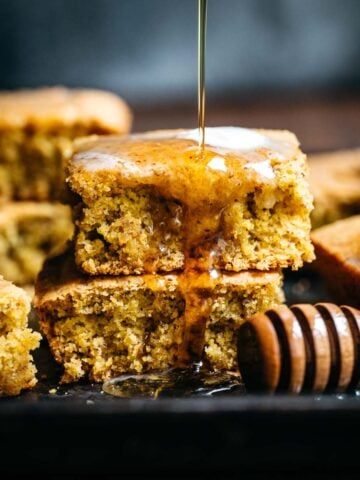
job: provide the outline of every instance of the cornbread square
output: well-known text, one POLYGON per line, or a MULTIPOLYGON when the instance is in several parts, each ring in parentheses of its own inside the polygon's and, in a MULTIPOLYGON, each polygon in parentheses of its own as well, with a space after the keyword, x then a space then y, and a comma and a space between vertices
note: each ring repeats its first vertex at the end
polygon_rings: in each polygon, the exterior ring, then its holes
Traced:
POLYGON ((8 202, 0 205, 0 273, 6 279, 20 285, 25 285, 33 283, 42 266, 43 261, 49 253, 55 249, 59 248, 71 238, 73 231, 73 226, 70 208, 61 204, 41 202, 8 202))
POLYGON ((23 200, 36 200, 41 201, 58 199, 63 187, 65 164, 72 150, 72 142, 75 137, 94 134, 127 133, 131 125, 131 117, 129 109, 123 100, 116 95, 109 92, 90 90, 71 90, 59 87, 7 92, 0 92, 0 198, 23 200))
POLYGON ((313 231, 312 238, 314 244, 317 257, 315 265, 319 270, 329 290, 338 302, 347 304, 356 307, 360 308, 360 215, 356 215, 319 228, 313 231))
POLYGON ((94 138, 78 142, 69 165, 68 183, 79 199, 76 211, 75 255, 77 266, 89 275, 112 275, 166 272, 184 269, 186 258, 190 258, 199 270, 206 270, 210 266, 218 269, 237 272, 250 269, 269 270, 289 267, 296 269, 314 258, 309 236, 312 202, 307 179, 307 167, 305 155, 300 151, 296 137, 287 131, 254 131, 231 127, 207 128, 207 138, 220 137, 223 147, 208 145, 200 156, 193 131, 163 131, 125 137, 94 138))
POLYGON ((30 301, 27 295, 23 290, 0 278, 0 396, 9 395, 17 395, 24 389, 31 388, 36 385, 37 381, 35 375, 36 369, 30 352, 38 347, 41 336, 27 327, 27 316, 30 310, 30 301))
MULTIPOLYGON (((46 262, 36 284, 35 305, 39 317, 41 329, 48 340, 54 359, 64 367, 62 383, 73 382, 85 377, 93 381, 99 382, 126 372, 136 373, 176 366, 180 353, 192 343, 191 328, 187 330, 186 296, 181 286, 182 281, 181 274, 95 277, 88 277, 77 271, 70 251, 46 262)), ((281 289, 282 275, 276 272, 243 272, 239 274, 221 274, 213 287, 203 286, 199 280, 192 291, 207 302, 212 301, 202 343, 203 347, 203 359, 211 369, 234 369, 236 364, 236 329, 248 316, 282 302, 284 297, 281 289)))
POLYGON ((360 149, 352 149, 311 155, 309 157, 310 179, 310 188, 314 198, 314 209, 311 216, 313 227, 316 228, 334 221, 360 213, 360 149))

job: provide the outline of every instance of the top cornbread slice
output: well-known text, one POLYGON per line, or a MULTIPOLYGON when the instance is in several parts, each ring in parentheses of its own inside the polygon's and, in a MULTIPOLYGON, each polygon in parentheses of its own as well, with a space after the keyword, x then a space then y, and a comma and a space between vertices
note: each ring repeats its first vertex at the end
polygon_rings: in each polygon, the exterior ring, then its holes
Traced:
POLYGON ((72 140, 77 137, 91 134, 128 133, 131 126, 131 116, 129 108, 123 100, 113 93, 94 90, 72 90, 59 87, 7 92, 0 92, 0 197, 28 200, 43 200, 56 198, 62 185, 64 165, 71 152, 72 140))
POLYGON ((207 129, 205 152, 199 154, 195 131, 162 131, 126 137, 109 137, 85 139, 78 143, 69 166, 68 182, 71 188, 79 197, 76 213, 75 253, 77 265, 88 274, 125 274, 179 270, 184 268, 187 258, 198 271, 213 268, 231 271, 254 269, 265 270, 287 267, 297 268, 314 257, 309 237, 312 200, 308 187, 306 158, 299 148, 297 138, 288 131, 256 131, 230 127, 207 129))
POLYGON ((312 221, 314 228, 355 214, 360 213, 360 149, 352 149, 311 155, 309 157, 310 179, 310 185, 311 191, 314 197, 314 209, 312 213, 312 221))

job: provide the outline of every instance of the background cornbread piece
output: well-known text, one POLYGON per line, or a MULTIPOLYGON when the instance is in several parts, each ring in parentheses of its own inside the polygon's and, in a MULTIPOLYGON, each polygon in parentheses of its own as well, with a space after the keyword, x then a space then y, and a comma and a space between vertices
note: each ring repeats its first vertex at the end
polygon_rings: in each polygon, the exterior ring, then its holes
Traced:
POLYGON ((360 214, 322 227, 313 231, 312 238, 315 248, 317 258, 315 265, 320 271, 329 290, 338 302, 347 304, 356 307, 360 307, 360 214))
POLYGON ((355 214, 360 213, 360 149, 352 149, 311 155, 309 156, 310 182, 311 191, 314 197, 314 209, 311 215, 313 227, 315 228, 355 214))
POLYGON ((20 285, 33 283, 42 266, 43 261, 50 252, 58 248, 71 238, 73 230, 70 207, 60 204, 25 202, 8 202, 0 205, 0 273, 6 279, 20 285))
POLYGON ((27 327, 27 316, 30 310, 30 301, 27 295, 23 290, 0 278, 0 396, 5 395, 15 395, 20 394, 21 390, 33 387, 37 381, 35 375, 36 369, 32 361, 32 357, 30 352, 38 347, 41 337, 39 333, 34 332, 27 327))
POLYGON ((71 90, 59 87, 9 92, 0 92, 0 198, 23 200, 42 200, 57 199, 63 188, 64 170, 67 159, 71 153, 73 139, 79 136, 94 134, 125 133, 129 132, 131 125, 131 116, 129 108, 122 99, 113 93, 93 90, 71 90))
POLYGON ((75 250, 77 266, 90 275, 106 274, 112 275, 171 271, 184 268, 185 253, 195 261, 199 269, 206 269, 211 265, 221 270, 238 271, 251 269, 266 270, 288 267, 296 269, 314 257, 309 237, 312 200, 308 187, 306 158, 300 150, 295 135, 285 131, 254 131, 229 127, 207 129, 207 138, 215 137, 222 142, 221 149, 207 144, 205 153, 199 157, 196 135, 193 131, 162 131, 120 138, 116 137, 95 138, 78 142, 74 155, 69 165, 69 185, 82 200, 76 208, 75 250), (241 151, 243 139, 247 148, 241 151))
MULTIPOLYGON (((140 372, 176 366, 179 353, 182 348, 186 318, 185 313, 185 297, 181 288, 181 280, 179 275, 151 275, 112 277, 88 277, 76 271, 71 252, 47 261, 37 281, 35 299, 35 305, 40 321, 41 330, 47 338, 54 357, 64 368, 62 382, 67 383, 86 377, 93 381, 101 381, 126 372, 140 372)), ((205 330, 204 360, 211 368, 230 369, 235 367, 236 344, 235 331, 248 315, 283 301, 280 273, 243 272, 235 275, 220 275, 215 284, 214 290, 197 292, 211 302, 208 325, 205 330)))

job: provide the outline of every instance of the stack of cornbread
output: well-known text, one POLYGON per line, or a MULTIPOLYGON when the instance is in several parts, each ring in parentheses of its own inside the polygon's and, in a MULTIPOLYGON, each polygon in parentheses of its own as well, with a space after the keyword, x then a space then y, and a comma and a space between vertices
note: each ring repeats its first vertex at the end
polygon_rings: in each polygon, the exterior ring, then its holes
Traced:
POLYGON ((106 92, 87 90, 72 90, 58 87, 10 92, 0 92, 0 273, 7 279, 20 285, 31 284, 39 271, 46 256, 51 250, 71 237, 73 229, 70 209, 59 203, 63 189, 64 167, 72 150, 72 142, 75 137, 92 134, 127 133, 130 127, 131 119, 128 108, 120 98, 113 94, 106 92))
POLYGON ((126 137, 94 137, 78 141, 68 169, 68 183, 74 194, 73 206, 76 228, 71 247, 64 253, 47 261, 37 281, 35 301, 42 330, 48 340, 55 359, 64 366, 63 383, 86 377, 94 381, 102 381, 125 372, 139 372, 176 366, 184 366, 201 361, 211 369, 232 370, 236 365, 236 330, 245 319, 256 312, 262 312, 283 301, 282 269, 288 267, 296 269, 314 257, 309 237, 312 200, 308 186, 306 160, 294 135, 286 131, 259 131, 230 127, 206 128, 206 146, 201 152, 197 143, 198 132, 181 130, 152 132, 126 137))

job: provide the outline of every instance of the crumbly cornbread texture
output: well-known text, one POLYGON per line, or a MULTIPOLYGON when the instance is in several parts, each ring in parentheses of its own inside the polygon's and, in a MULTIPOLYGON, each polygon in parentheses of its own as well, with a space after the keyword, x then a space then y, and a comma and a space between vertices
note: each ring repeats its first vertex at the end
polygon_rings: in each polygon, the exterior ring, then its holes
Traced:
POLYGON ((352 215, 360 213, 360 149, 347 150, 310 155, 309 157, 310 179, 310 185, 311 191, 314 197, 314 209, 311 215, 313 227, 316 228, 321 226, 352 215))
POLYGON ((36 369, 32 361, 32 356, 30 352, 38 347, 41 337, 39 333, 34 332, 27 327, 27 316, 30 310, 30 301, 27 295, 23 290, 0 278, 0 396, 7 395, 18 395, 22 390, 35 386, 37 381, 35 375, 36 369))
POLYGON ((9 92, 0 92, 0 198, 23 200, 57 200, 63 188, 64 168, 72 149, 72 142, 75 137, 93 134, 127 133, 131 126, 131 115, 129 109, 123 100, 116 95, 109 92, 90 90, 71 90, 59 87, 9 92))
POLYGON ((257 312, 262 312, 275 305, 281 304, 284 300, 282 289, 282 273, 271 272, 247 271, 235 274, 225 273, 221 275, 221 279, 210 293, 212 304, 205 331, 204 362, 213 370, 234 370, 237 366, 236 360, 237 350, 236 344, 237 340, 237 331, 240 325, 249 317, 257 312))
POLYGON ((220 150, 209 145, 199 157, 197 143, 183 131, 157 132, 121 138, 117 137, 95 138, 79 142, 69 166, 69 184, 80 200, 76 210, 75 252, 77 265, 85 272, 91 275, 108 274, 113 275, 170 271, 184 269, 185 257, 191 257, 198 269, 208 269, 210 264, 217 269, 237 272, 251 269, 266 270, 290 267, 297 270, 305 261, 313 260, 313 251, 309 237, 312 202, 307 179, 308 172, 305 155, 300 151, 296 137, 287 131, 247 131, 246 135, 260 137, 259 146, 242 151, 220 150))
POLYGON ((356 307, 360 307, 360 215, 356 215, 319 228, 313 231, 312 236, 317 257, 315 265, 320 271, 329 290, 338 302, 347 304, 356 307))
POLYGON ((8 202, 0 205, 0 273, 6 279, 20 285, 24 285, 33 283, 42 266, 44 260, 49 253, 55 249, 59 248, 71 238, 73 231, 70 207, 59 204, 28 202, 8 202))
MULTIPOLYGON (((181 288, 180 275, 156 275, 97 277, 88 277, 76 271, 71 252, 47 261, 36 285, 35 305, 39 316, 42 331, 47 338, 54 357, 64 368, 62 382, 67 383, 86 377, 93 381, 102 381, 125 372, 141 372, 175 366, 183 344, 185 324, 185 297, 181 288)), ((204 361, 213 369, 235 369, 236 330, 246 317, 283 301, 281 286, 282 278, 279 272, 243 272, 239 274, 221 274, 211 291, 206 292, 207 301, 211 298, 211 307, 205 332, 204 361)))

